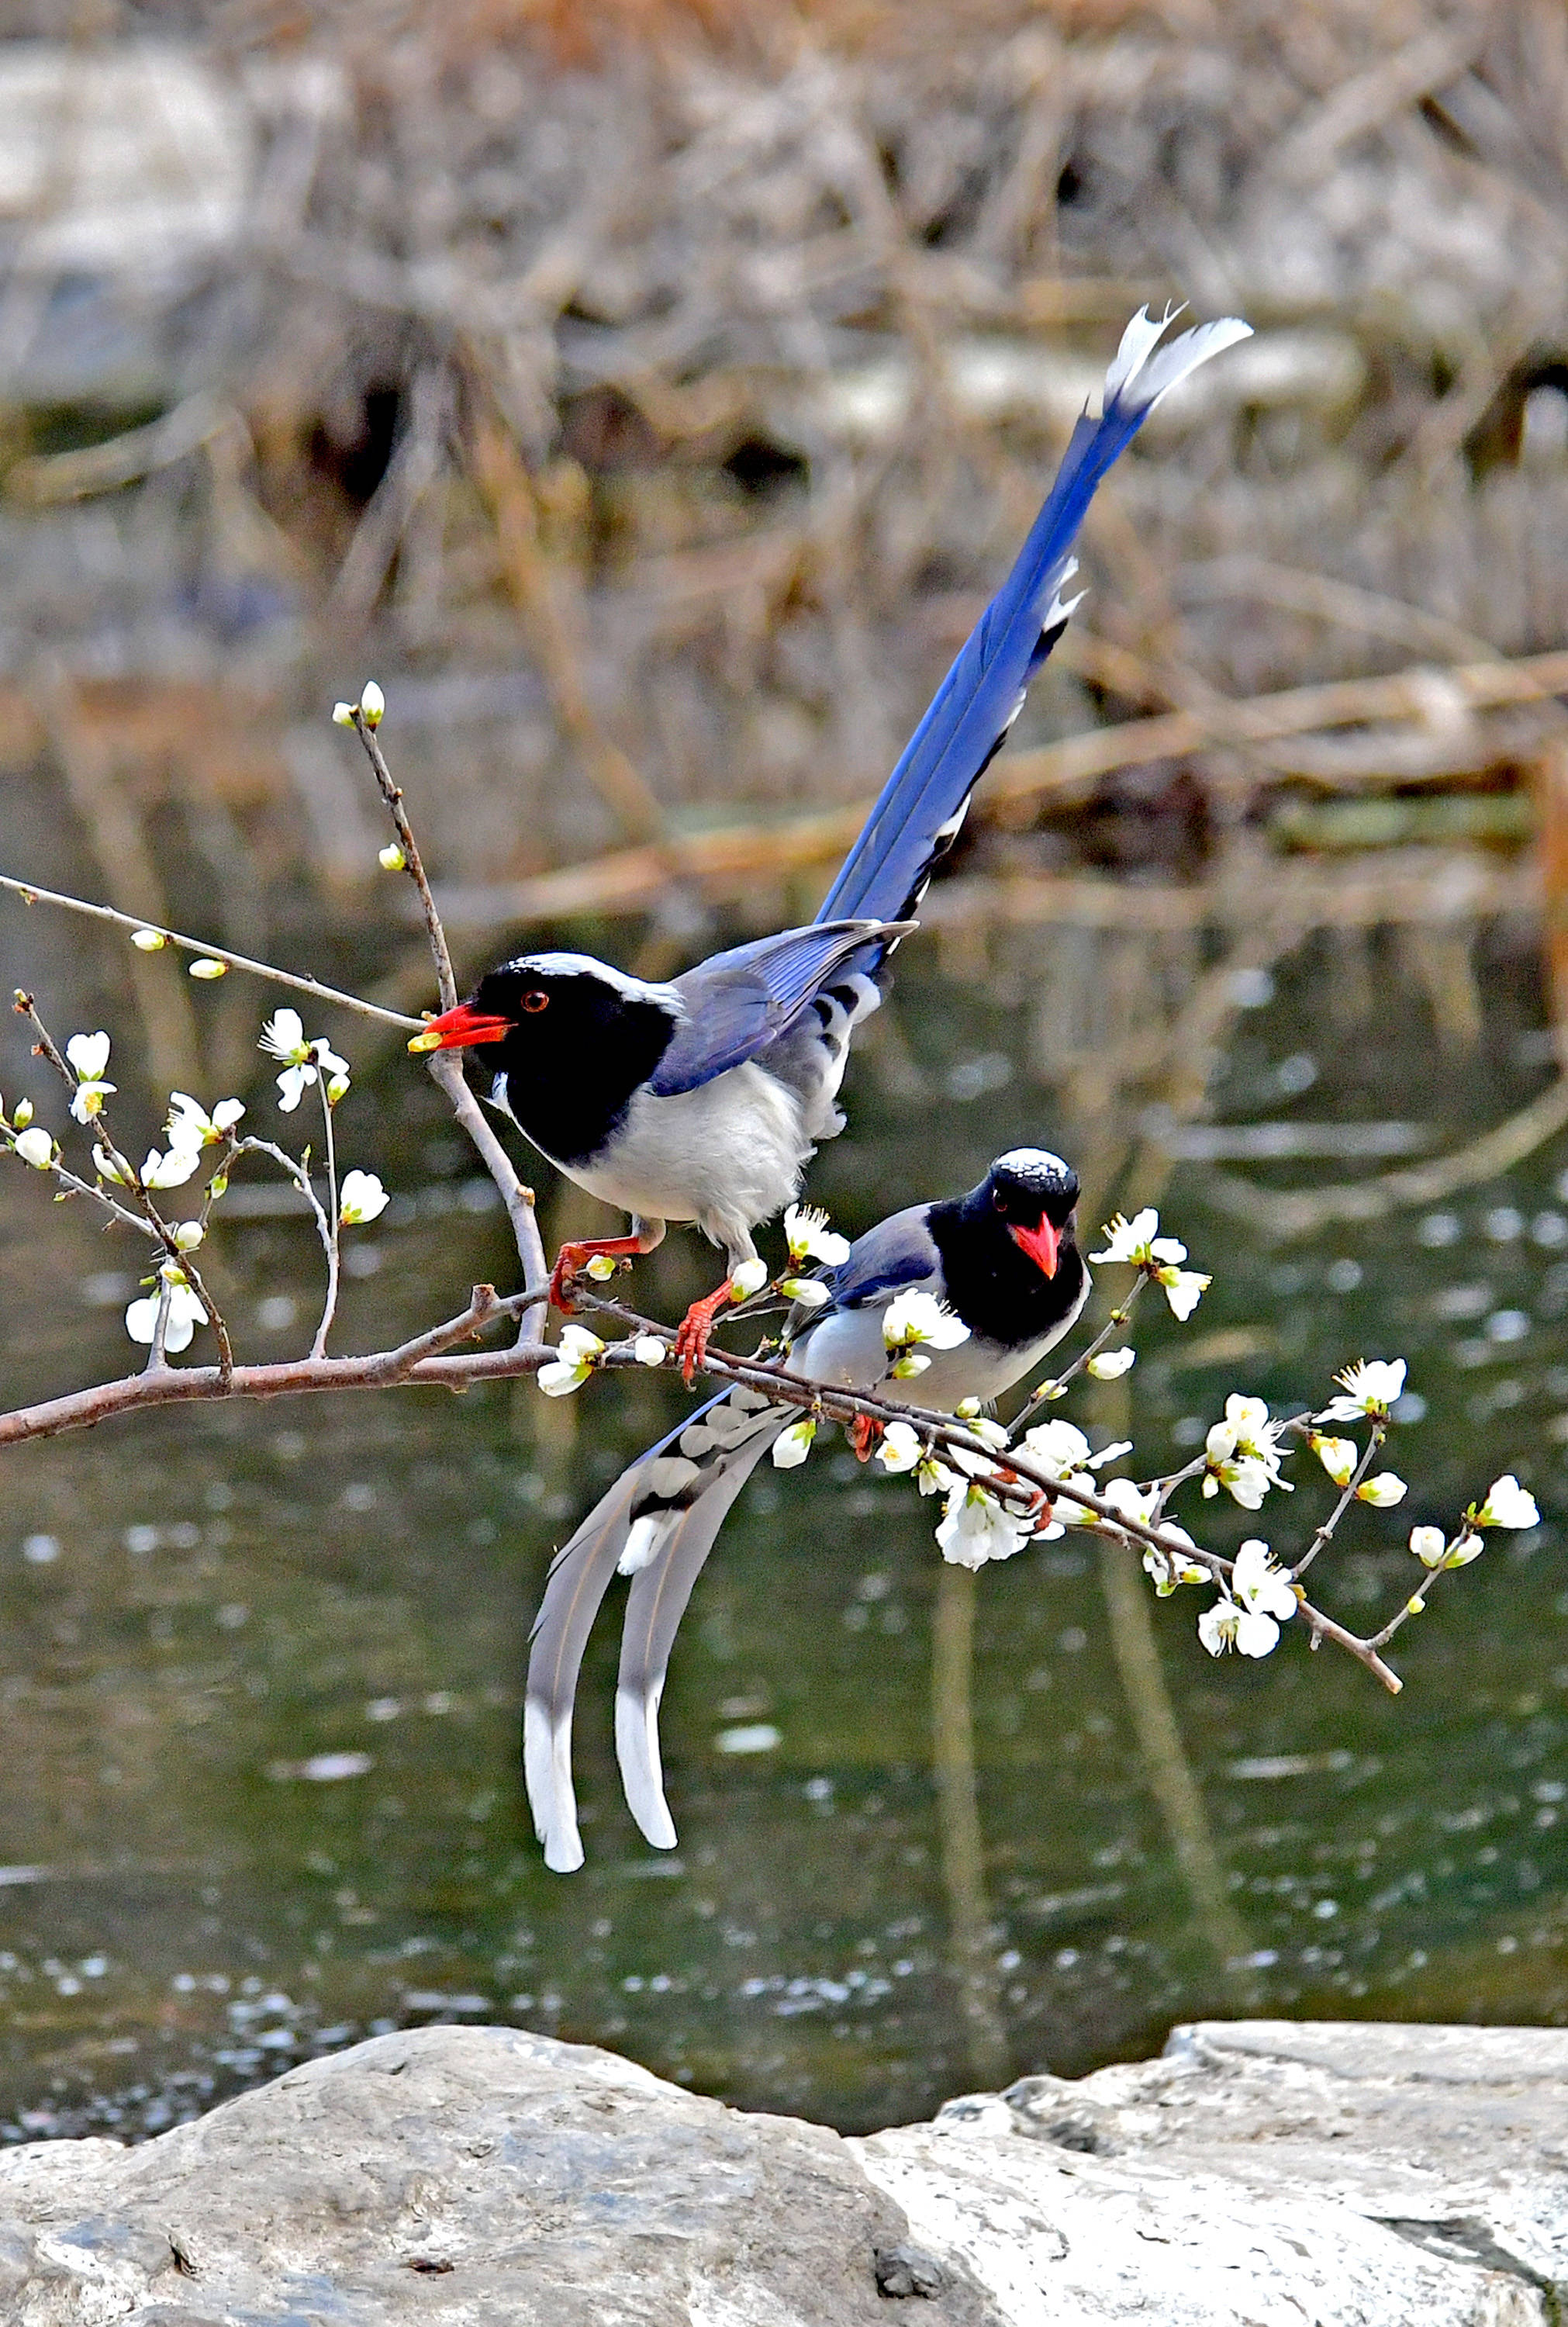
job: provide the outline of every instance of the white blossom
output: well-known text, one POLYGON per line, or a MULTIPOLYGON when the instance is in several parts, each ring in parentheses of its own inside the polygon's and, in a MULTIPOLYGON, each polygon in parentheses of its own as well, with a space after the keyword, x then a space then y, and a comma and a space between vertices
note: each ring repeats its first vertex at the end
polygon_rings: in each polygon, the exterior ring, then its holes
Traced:
POLYGON ((103 1146, 95 1144, 92 1152, 94 1164, 99 1175, 113 1183, 122 1185, 128 1184, 126 1173, 121 1169, 113 1154, 103 1146))
POLYGON ((901 1294, 890 1302, 882 1316, 882 1335, 888 1350, 909 1350, 920 1343, 941 1350, 957 1347, 969 1339, 969 1328, 952 1312, 929 1294, 916 1291, 901 1294))
POLYGON ((130 1304, 126 1313, 126 1330, 133 1341, 150 1347, 154 1338, 164 1285, 168 1287, 169 1311, 163 1348, 170 1354, 176 1354, 189 1346, 197 1326, 206 1322, 206 1312, 200 1299, 181 1273, 166 1263, 158 1286, 150 1294, 130 1304))
POLYGON ((153 928, 144 927, 132 931, 131 941, 137 949, 146 952, 151 952, 163 949, 168 940, 163 932, 153 928))
POLYGON ((731 1274, 729 1280, 730 1299, 736 1303, 743 1302, 761 1291, 768 1282, 769 1273, 766 1263, 759 1258, 751 1258, 742 1262, 731 1274))
POLYGON ((1159 1236, 1158 1212, 1151 1207, 1137 1212, 1130 1222, 1119 1212, 1101 1230, 1108 1240, 1106 1250, 1088 1256, 1096 1263, 1122 1262, 1146 1267, 1158 1263, 1176 1264, 1187 1258, 1187 1248, 1176 1238, 1159 1236))
POLYGON ((1454 1569, 1469 1564, 1479 1556, 1484 1547, 1481 1535, 1467 1530, 1444 1555, 1441 1565, 1446 1569, 1454 1569))
POLYGON ((19 1132, 24 1130, 32 1122, 34 1109, 30 1099, 23 1098, 15 1107, 12 1118, 14 1128, 19 1132))
POLYGON ((831 1297, 829 1286, 819 1279, 789 1276, 779 1279, 779 1290, 802 1308, 813 1311, 826 1304, 831 1297))
POLYGON ((359 708, 368 726, 374 728, 379 724, 385 712, 385 696, 378 684, 372 679, 364 683, 359 700, 359 708))
POLYGON ((1119 1378, 1135 1364, 1136 1353, 1133 1347, 1127 1346, 1117 1350, 1097 1353, 1087 1361, 1087 1371, 1097 1379, 1106 1381, 1119 1378))
POLYGON ((830 1266, 839 1266, 849 1257, 849 1240, 828 1228, 826 1212, 817 1208, 795 1205, 784 1211, 783 1223, 790 1261, 797 1269, 810 1258, 830 1266))
POLYGON ((211 956, 199 956, 188 965, 188 976, 200 981, 210 982, 220 979, 227 974, 228 963, 211 956))
POLYGON ((889 1369, 890 1378, 897 1379, 912 1379, 928 1370, 932 1361, 929 1356, 918 1350, 910 1350, 897 1359, 889 1369))
POLYGON ((936 1539, 947 1562, 975 1569, 988 1562, 1012 1557, 1029 1538, 1031 1525, 1027 1518, 1012 1514, 978 1483, 959 1484, 949 1494, 943 1519, 936 1528, 936 1539))
POLYGON ((1199 1616, 1197 1628, 1200 1643, 1215 1658, 1232 1649, 1251 1659, 1267 1656, 1278 1642, 1280 1628, 1274 1617, 1262 1609, 1254 1610, 1226 1594, 1199 1616))
POLYGON ((199 1166, 200 1154, 198 1150, 171 1146, 166 1153, 150 1147, 138 1176, 145 1189, 170 1189, 182 1185, 194 1174, 199 1166))
POLYGON ((177 1224, 173 1230, 173 1241, 178 1250, 190 1251, 198 1248, 204 1240, 205 1231, 201 1222, 196 1220, 188 1220, 177 1224))
POLYGON ((373 1221, 385 1210, 390 1200, 377 1174, 355 1169, 344 1174, 341 1188, 340 1221, 344 1226, 364 1225, 373 1221))
POLYGON ((1146 1525, 1153 1525, 1159 1491, 1154 1487, 1140 1488, 1133 1480, 1115 1478, 1101 1483, 1098 1490, 1103 1500, 1122 1515, 1146 1525))
POLYGON ((1505 1474, 1493 1482, 1480 1509, 1473 1514, 1473 1525, 1478 1528, 1495 1526, 1509 1529, 1530 1529, 1541 1524, 1538 1509, 1532 1494, 1521 1487, 1514 1474, 1505 1474))
POLYGON ((1357 1498, 1377 1509, 1392 1508, 1402 1500, 1408 1491, 1406 1482, 1393 1472, 1384 1472, 1365 1479, 1356 1491, 1357 1498))
POLYGON ((351 727, 353 724, 353 716, 355 706, 346 701, 339 700, 334 705, 331 715, 333 723, 345 727, 351 727))
POLYGON ((913 1472, 921 1495, 928 1496, 936 1492, 950 1492, 958 1482, 956 1473, 937 1457, 936 1453, 909 1424, 897 1421, 889 1424, 876 1450, 876 1458, 891 1476, 913 1472))
POLYGON ((383 846, 378 852, 378 861, 383 869, 392 874, 406 869, 407 860, 403 848, 395 841, 383 846))
POLYGON ((666 1344, 654 1334, 642 1334, 634 1338, 631 1343, 632 1352, 636 1362, 650 1369, 663 1365, 668 1353, 666 1344))
POLYGON ((1208 1466, 1201 1487, 1204 1496, 1212 1498, 1223 1487, 1242 1508, 1256 1510, 1272 1486, 1293 1491, 1282 1475, 1280 1447, 1283 1425, 1271 1421, 1265 1400, 1234 1393, 1227 1397, 1224 1417, 1208 1431, 1205 1446, 1208 1466))
POLYGON ((1253 1538, 1243 1541, 1235 1561, 1229 1586, 1233 1597, 1248 1612, 1283 1622, 1295 1614, 1298 1603, 1288 1578, 1272 1556, 1267 1543, 1253 1538))
POLYGON ((537 1386, 546 1396, 557 1397, 570 1394, 581 1386, 593 1369, 593 1360, 605 1349, 603 1341, 587 1330, 570 1323, 563 1327, 559 1339, 557 1357, 542 1367, 537 1378, 537 1386))
POLYGON ((348 1089, 349 1063, 333 1051, 324 1038, 305 1039, 302 1017, 290 1006, 277 1011, 263 1028, 257 1047, 285 1063, 284 1071, 276 1078, 281 1112, 296 1110, 304 1090, 318 1081, 318 1067, 329 1073, 328 1096, 340 1098, 348 1089), (333 1088, 341 1079, 341 1090, 333 1088))
POLYGON ((1314 1431, 1309 1433, 1309 1444, 1334 1484, 1341 1489, 1348 1485, 1359 1458, 1359 1451, 1355 1442, 1340 1437, 1321 1435, 1314 1431))
POLYGON ((1354 1421, 1368 1416, 1383 1419, 1403 1393, 1407 1367, 1405 1360, 1358 1361, 1334 1376, 1346 1394, 1333 1399, 1314 1419, 1318 1421, 1354 1421))
POLYGON ((1165 1292, 1169 1306, 1173 1315, 1181 1322, 1190 1318, 1201 1296, 1212 1282, 1211 1275, 1184 1270, 1173 1266, 1162 1266, 1154 1272, 1155 1279, 1165 1292))
POLYGON ((1179 1585, 1197 1584, 1209 1580, 1209 1571, 1194 1561, 1182 1558, 1181 1548, 1196 1550, 1193 1539, 1181 1528, 1168 1521, 1161 1523, 1161 1534, 1168 1547, 1161 1551, 1150 1547, 1143 1552, 1142 1565, 1154 1581, 1157 1596, 1168 1597, 1179 1585))
POLYGON ((1051 1475, 1060 1480, 1087 1464, 1090 1450, 1087 1435, 1074 1425, 1059 1418, 1051 1418, 1033 1426, 1023 1435, 1022 1446, 1051 1475))
POLYGON ((590 1257, 585 1264, 583 1272, 593 1282, 609 1282, 617 1274, 618 1261, 613 1256, 603 1254, 594 1254, 590 1257))
POLYGON ((246 1113, 244 1103, 234 1098, 219 1100, 210 1116, 196 1099, 182 1092, 172 1091, 170 1111, 165 1128, 167 1137, 173 1147, 197 1149, 219 1143, 246 1113))
POLYGON ((112 1047, 108 1034, 101 1031, 91 1034, 79 1033, 70 1037, 65 1047, 65 1056, 79 1079, 70 1102, 70 1111, 77 1121, 86 1126, 100 1111, 105 1096, 114 1093, 117 1086, 103 1079, 112 1047))
POLYGON ((1409 1550, 1428 1568, 1435 1569, 1442 1565, 1447 1544, 1444 1531, 1436 1526, 1419 1525, 1412 1529, 1409 1538, 1409 1550))
POLYGON ((806 1462, 815 1438, 817 1425, 815 1418, 807 1414, 785 1428, 772 1444, 771 1456, 774 1465, 781 1470, 798 1467, 806 1462))
POLYGON ((55 1147, 51 1135, 41 1127, 22 1130, 14 1141, 14 1152, 23 1161, 34 1168, 42 1170, 50 1168, 54 1160, 55 1147))

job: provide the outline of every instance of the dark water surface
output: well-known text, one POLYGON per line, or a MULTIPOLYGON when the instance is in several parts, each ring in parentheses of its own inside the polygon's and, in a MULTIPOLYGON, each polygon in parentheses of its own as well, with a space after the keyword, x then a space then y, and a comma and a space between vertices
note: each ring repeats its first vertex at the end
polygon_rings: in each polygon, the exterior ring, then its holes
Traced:
MULTIPOLYGON (((1190 1327, 1143 1317, 1129 1412, 1149 1469, 1179 1461, 1232 1388, 1295 1406, 1352 1357, 1406 1355, 1416 1399, 1390 1453, 1414 1486, 1399 1511, 1352 1515, 1321 1593, 1358 1628, 1413 1587, 1406 1532, 1511 1467, 1538 1492, 1548 1523, 1534 1537, 1498 1537, 1398 1642, 1406 1692, 1392 1701, 1351 1661, 1288 1635, 1266 1665, 1209 1661, 1193 1634, 1199 1594, 1127 1605, 1096 1545, 1050 1544, 969 1581, 942 1567, 930 1538, 935 1509, 825 1444, 802 1473, 760 1476, 732 1519, 681 1635, 662 1718, 679 1853, 647 1851, 621 1804, 610 1743, 615 1626, 602 1624, 586 1663, 577 1745, 587 1868, 567 1881, 542 1870, 521 1804, 515 1743, 527 1625, 552 1547, 616 1467, 678 1408, 672 1385, 621 1378, 552 1406, 525 1386, 168 1413, 9 1453, 0 1535, 0 2112, 5 2135, 161 2127, 317 2050, 427 2019, 500 2019, 614 2046, 701 2090, 862 2127, 918 2115, 969 2084, 1155 2049, 1175 2018, 1234 2011, 1560 2023, 1568 2018, 1568 1593, 1560 1533, 1568 1482, 1568 1156, 1556 1148, 1451 1202, 1271 1248, 1209 1201, 1216 1168, 1300 1186, 1376 1164, 1179 1164, 1162 1201, 1217 1285, 1190 1327)), ((1528 964, 1509 955, 1487 974, 1479 1046, 1444 1054, 1418 1001, 1385 986, 1347 1023, 1311 959, 1272 997, 1257 980, 1212 1090, 1218 1122, 1402 1123, 1442 1146, 1521 1104, 1542 1079, 1528 964)), ((912 951, 882 1038, 852 1076, 854 1133, 824 1155, 818 1185, 849 1229, 912 1195, 962 1186, 1018 1137, 1072 1146, 1067 1099, 1032 1078, 1029 997, 979 998, 912 951)), ((380 1167, 400 1202, 359 1239, 335 1347, 369 1346, 457 1304, 473 1278, 509 1276, 503 1225, 411 1063, 387 1052, 340 1116, 346 1160, 380 1167)), ((125 1369, 121 1314, 135 1257, 14 1165, 0 1185, 6 1403, 125 1369)), ((212 1275, 248 1356, 303 1349, 316 1261, 303 1224, 242 1217, 212 1242, 212 1275)), ((1218 1545, 1259 1530, 1289 1546, 1325 1503, 1300 1459, 1301 1492, 1255 1519, 1196 1503, 1218 1545)), ((639 1282, 667 1315, 705 1282, 707 1259, 677 1236, 639 1282)), ((45 1092, 15 1038, 0 1084, 45 1092)), ((259 1128, 283 1130, 264 1082, 249 1095, 259 1128)))

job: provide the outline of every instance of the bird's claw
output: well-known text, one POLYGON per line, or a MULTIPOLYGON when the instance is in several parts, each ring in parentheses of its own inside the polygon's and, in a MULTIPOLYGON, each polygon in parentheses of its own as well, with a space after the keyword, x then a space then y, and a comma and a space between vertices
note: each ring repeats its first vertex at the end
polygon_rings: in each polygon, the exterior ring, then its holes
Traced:
POLYGON ((613 1258, 618 1267, 630 1267, 632 1257, 642 1249, 639 1238, 632 1236, 620 1238, 565 1242, 560 1247, 551 1276, 548 1297, 550 1304, 567 1315, 574 1313, 575 1306, 568 1287, 587 1262, 600 1257, 613 1258))
POLYGON ((708 1346, 718 1313, 732 1300, 731 1284, 728 1280, 713 1294, 691 1304, 678 1327, 673 1349, 687 1388, 692 1387, 695 1370, 705 1362, 708 1346))
POLYGON ((850 1446, 857 1460, 863 1463, 869 1459, 876 1444, 884 1435, 884 1424, 871 1416, 858 1415, 851 1422, 847 1435, 850 1446))

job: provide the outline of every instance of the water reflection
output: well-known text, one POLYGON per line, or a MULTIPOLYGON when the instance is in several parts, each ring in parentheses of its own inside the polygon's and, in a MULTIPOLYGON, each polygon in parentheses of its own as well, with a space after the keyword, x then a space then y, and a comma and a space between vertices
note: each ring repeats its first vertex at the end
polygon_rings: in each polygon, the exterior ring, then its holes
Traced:
MULTIPOLYGON (((7 2135, 163 2126, 315 2050, 424 2017, 499 2017, 617 2046, 700 2089, 861 2126, 918 2115, 964 2086, 1045 2066, 1067 2073, 1159 2042, 1172 2018, 1227 2011, 1565 2020, 1568 1598, 1558 1545, 1568 1407, 1568 1194, 1554 1154, 1441 1207, 1270 1249, 1209 1203, 1216 1170, 1303 1181, 1315 1165, 1215 1161, 1215 1151, 1176 1170, 1163 1201, 1218 1282, 1190 1329, 1151 1318, 1120 1397, 1157 1454, 1191 1446, 1228 1388, 1297 1400, 1352 1354, 1407 1354, 1414 1392, 1395 1457, 1417 1491, 1398 1514, 1358 1513, 1322 1595, 1354 1621, 1409 1587, 1406 1529, 1509 1466, 1536 1490, 1550 1522, 1538 1537, 1500 1538, 1399 1641, 1407 1692, 1391 1702, 1350 1662, 1290 1639, 1265 1668, 1209 1662, 1181 1601, 1156 1606, 1112 1556, 1069 1539, 970 1580, 937 1561, 928 1506, 832 1449, 787 1480, 760 1477, 737 1508, 681 1634, 662 1724, 679 1854, 648 1853, 621 1804, 611 1742, 611 1628, 590 1649, 577 1731, 587 1869, 568 1882, 546 1875, 525 1827, 515 1750, 526 1631, 549 1552, 582 1505, 676 1407, 669 1386, 639 1378, 554 1406, 509 1387, 166 1416, 11 1456, 0 1566, 6 1770, 0 1818, 0 2107, 7 2135)), ((1039 1136, 1126 1163, 1149 1094, 1108 1115, 1082 1065, 1042 1089, 1039 1004, 1020 974, 947 984, 926 962, 908 974, 856 1091, 855 1137, 824 1154, 821 1192, 856 1228, 916 1188, 965 1184, 1011 1139, 1039 1136), (945 1152, 934 1154, 933 1085, 948 1101, 945 1152)), ((1442 1145, 1529 1095, 1532 989, 1507 961, 1486 982, 1483 1043, 1445 1078, 1414 1012, 1320 1024, 1324 985, 1309 962, 1255 986, 1214 1088, 1223 1121, 1409 1122, 1442 1145)), ((342 1344, 406 1328, 506 1265, 503 1226, 424 1092, 390 1061, 381 1153, 365 1097, 354 1151, 406 1198, 378 1225, 346 1286, 342 1344)), ((122 1366, 126 1256, 15 1173, 1 1246, 7 1401, 122 1366)), ((253 1213, 215 1245, 229 1306, 257 1351, 303 1345, 313 1257, 303 1224, 253 1213)), ((701 1255, 672 1239, 643 1278, 667 1313, 700 1286, 701 1255)))

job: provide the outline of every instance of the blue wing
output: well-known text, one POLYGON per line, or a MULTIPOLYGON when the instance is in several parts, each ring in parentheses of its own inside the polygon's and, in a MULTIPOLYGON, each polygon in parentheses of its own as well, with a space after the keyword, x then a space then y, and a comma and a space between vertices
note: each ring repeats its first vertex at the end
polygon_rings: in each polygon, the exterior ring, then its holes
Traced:
POLYGON ((649 1089, 661 1098, 690 1090, 751 1058, 785 1032, 855 956, 895 939, 903 930, 868 918, 818 923, 764 939, 713 957, 674 982, 686 1012, 650 1080, 649 1089))
POLYGON ((928 1226, 929 1206, 921 1204, 891 1214, 854 1241, 845 1260, 824 1277, 831 1294, 831 1304, 808 1313, 815 1320, 825 1319, 833 1309, 866 1307, 908 1286, 928 1282, 939 1298, 943 1295, 941 1259, 928 1226))
POLYGON ((1011 573, 962 648, 882 793, 821 908, 821 920, 858 913, 890 921, 909 919, 918 906, 934 866, 956 839, 971 790, 999 749, 1022 706, 1027 687, 1063 629, 1071 609, 1059 595, 1075 569, 1070 552, 1097 486, 1161 397, 1199 364, 1250 332, 1247 325, 1231 318, 1190 331, 1156 353, 1156 342, 1171 319, 1153 324, 1143 310, 1129 325, 1106 379, 1102 418, 1078 420, 1053 485, 1011 573))

